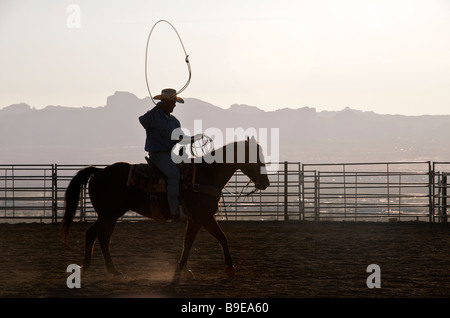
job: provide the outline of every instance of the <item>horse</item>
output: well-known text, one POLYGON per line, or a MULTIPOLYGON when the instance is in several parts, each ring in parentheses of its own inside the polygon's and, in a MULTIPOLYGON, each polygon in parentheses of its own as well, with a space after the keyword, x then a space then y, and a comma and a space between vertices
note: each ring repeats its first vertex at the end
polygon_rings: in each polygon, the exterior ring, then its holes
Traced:
MULTIPOLYGON (((192 216, 186 223, 184 240, 181 253, 176 272, 188 276, 193 274, 187 267, 188 256, 196 236, 202 227, 208 231, 218 242, 222 249, 225 265, 225 273, 231 277, 236 273, 229 250, 227 238, 217 222, 214 216, 217 211, 222 190, 239 168, 254 184, 256 190, 265 190, 270 184, 265 168, 264 156, 261 147, 253 138, 242 141, 236 141, 228 144, 217 150, 211 151, 203 156, 189 162, 178 164, 180 171, 195 171, 195 183, 180 191, 180 198, 192 216), (188 166, 195 168, 189 169, 184 169, 188 166)), ((65 197, 65 211, 61 222, 60 229, 63 241, 67 244, 71 224, 75 215, 82 187, 88 185, 90 200, 97 214, 97 220, 88 229, 85 234, 85 246, 84 257, 81 267, 84 271, 90 266, 94 243, 97 239, 101 248, 107 271, 114 275, 122 275, 113 264, 109 248, 110 240, 118 220, 122 216, 128 211, 133 211, 149 218, 155 218, 155 199, 150 199, 148 193, 126 185, 131 164, 124 162, 118 162, 103 168, 91 166, 81 169, 71 180, 66 190, 65 197)), ((163 208, 164 216, 170 215, 166 193, 157 196, 157 200, 163 208)))

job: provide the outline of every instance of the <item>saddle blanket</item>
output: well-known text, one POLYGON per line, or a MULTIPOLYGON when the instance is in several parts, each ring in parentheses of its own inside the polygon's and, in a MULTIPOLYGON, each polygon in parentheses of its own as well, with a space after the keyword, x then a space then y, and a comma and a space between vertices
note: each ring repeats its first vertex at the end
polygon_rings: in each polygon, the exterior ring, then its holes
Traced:
POLYGON ((166 178, 155 166, 147 164, 141 163, 143 164, 135 164, 131 165, 129 171, 126 185, 128 187, 132 187, 144 192, 151 193, 155 193, 166 192, 166 178))

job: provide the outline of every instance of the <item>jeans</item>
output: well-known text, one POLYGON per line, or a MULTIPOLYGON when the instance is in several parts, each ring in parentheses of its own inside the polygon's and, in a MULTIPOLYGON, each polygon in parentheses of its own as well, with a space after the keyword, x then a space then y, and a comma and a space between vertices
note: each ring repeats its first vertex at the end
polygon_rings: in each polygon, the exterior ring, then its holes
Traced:
POLYGON ((149 153, 149 157, 152 162, 166 175, 167 179, 167 192, 168 200, 170 211, 172 215, 176 215, 180 214, 179 207, 179 188, 180 174, 179 170, 177 166, 172 160, 171 156, 171 152, 157 152, 153 153, 149 153))

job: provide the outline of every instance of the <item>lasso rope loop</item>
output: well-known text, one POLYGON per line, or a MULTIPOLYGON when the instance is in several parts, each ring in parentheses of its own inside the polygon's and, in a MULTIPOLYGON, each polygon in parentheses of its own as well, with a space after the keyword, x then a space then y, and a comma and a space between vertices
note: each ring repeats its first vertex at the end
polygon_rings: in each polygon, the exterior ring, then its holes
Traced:
MULTIPOLYGON (((157 104, 153 98, 153 94, 151 92, 149 83, 148 78, 148 58, 149 44, 151 36, 155 28, 158 24, 163 22, 169 24, 175 32, 178 38, 183 50, 188 71, 188 78, 184 86, 179 90, 175 93, 174 97, 182 92, 187 88, 190 83, 192 74, 191 67, 188 54, 185 47, 180 35, 176 29, 169 21, 165 20, 159 20, 154 24, 149 32, 146 44, 145 59, 145 77, 147 89, 150 97, 152 101, 155 105, 157 104)), ((199 146, 195 147, 196 140, 190 140, 190 146, 191 154, 197 157, 204 155, 208 152, 214 151, 214 147, 213 140, 208 136, 202 134, 201 138, 199 138, 200 142, 201 142, 199 146), (202 152, 201 154, 198 153, 197 148, 200 148, 202 152)))
POLYGON ((188 74, 188 79, 184 86, 175 94, 178 95, 186 89, 190 83, 191 79, 191 74, 192 74, 189 60, 189 56, 186 51, 185 47, 179 34, 175 27, 169 22, 166 20, 158 20, 153 26, 150 31, 147 39, 145 57, 145 76, 147 89, 151 99, 156 106, 156 103, 150 90, 148 79, 148 49, 149 43, 152 33, 154 29, 159 23, 164 22, 171 26, 175 32, 179 40, 184 52, 185 56, 185 61, 187 65, 189 76, 188 74))

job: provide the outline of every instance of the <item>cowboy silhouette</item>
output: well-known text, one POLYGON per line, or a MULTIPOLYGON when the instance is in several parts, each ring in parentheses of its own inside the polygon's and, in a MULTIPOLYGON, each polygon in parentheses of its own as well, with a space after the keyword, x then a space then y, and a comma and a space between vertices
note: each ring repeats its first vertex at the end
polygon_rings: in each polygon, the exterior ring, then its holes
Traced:
MULTIPOLYGON (((161 94, 152 98, 156 100, 160 100, 155 107, 143 115, 138 118, 140 122, 146 131, 145 151, 149 152, 149 158, 154 165, 167 177, 167 194, 172 220, 177 221, 182 217, 188 217, 181 213, 179 198, 179 190, 180 172, 177 166, 173 161, 171 155, 172 148, 180 141, 171 139, 172 133, 176 128, 180 131, 180 122, 172 113, 177 103, 184 103, 183 99, 177 96, 176 90, 168 88, 162 90, 161 94)), ((182 135, 179 140, 183 139, 182 135)))

